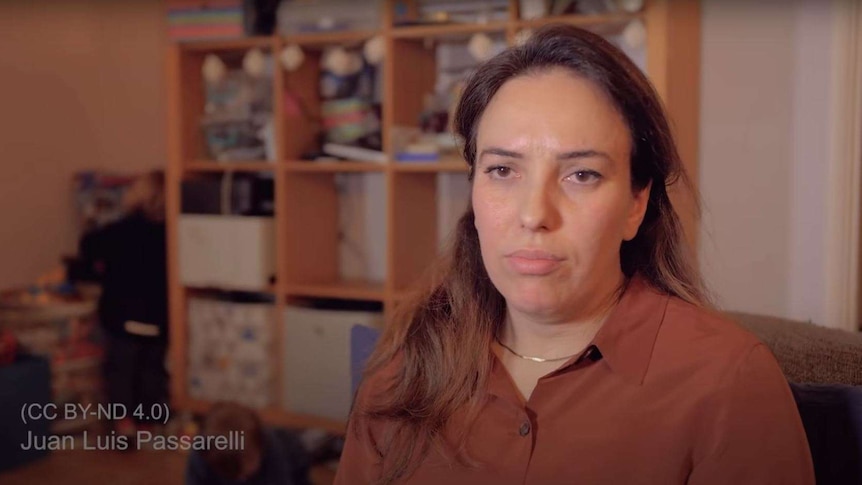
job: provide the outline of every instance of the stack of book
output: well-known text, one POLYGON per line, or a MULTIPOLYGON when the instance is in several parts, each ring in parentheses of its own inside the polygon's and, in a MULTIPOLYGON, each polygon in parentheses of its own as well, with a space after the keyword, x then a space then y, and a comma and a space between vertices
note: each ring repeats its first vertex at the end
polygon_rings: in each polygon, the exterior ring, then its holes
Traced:
POLYGON ((241 0, 168 0, 168 35, 174 41, 216 38, 237 37, 242 36, 244 32, 243 23, 243 9, 241 0))

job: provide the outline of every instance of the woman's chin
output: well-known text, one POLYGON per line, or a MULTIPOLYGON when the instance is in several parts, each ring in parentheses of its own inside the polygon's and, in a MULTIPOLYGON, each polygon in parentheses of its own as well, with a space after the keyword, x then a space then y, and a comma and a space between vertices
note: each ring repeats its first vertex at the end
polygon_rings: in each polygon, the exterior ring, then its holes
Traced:
POLYGON ((506 298, 507 305, 512 309, 522 313, 539 316, 546 315, 559 311, 562 305, 560 301, 554 295, 549 292, 536 292, 525 290, 512 295, 511 298, 506 298))

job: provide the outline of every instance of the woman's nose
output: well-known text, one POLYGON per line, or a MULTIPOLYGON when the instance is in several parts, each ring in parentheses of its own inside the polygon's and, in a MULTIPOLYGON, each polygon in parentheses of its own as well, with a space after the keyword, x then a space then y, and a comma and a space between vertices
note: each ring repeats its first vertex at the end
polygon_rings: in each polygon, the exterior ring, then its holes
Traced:
POLYGON ((525 184, 523 197, 520 202, 521 206, 519 210, 521 226, 529 231, 547 231, 556 229, 561 220, 558 208, 558 193, 552 182, 535 180, 531 183, 525 184))

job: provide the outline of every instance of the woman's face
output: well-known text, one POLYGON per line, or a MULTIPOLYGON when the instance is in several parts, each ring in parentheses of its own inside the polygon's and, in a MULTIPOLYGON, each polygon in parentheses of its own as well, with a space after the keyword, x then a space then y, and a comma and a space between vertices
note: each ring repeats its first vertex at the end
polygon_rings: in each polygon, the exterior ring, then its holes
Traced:
POLYGON ((650 188, 633 194, 630 178, 630 134, 623 118, 598 86, 564 69, 555 69, 541 73, 517 77, 505 83, 494 96, 482 116, 477 129, 477 153, 472 201, 483 260, 491 280, 506 300, 509 310, 543 319, 570 320, 589 316, 606 302, 596 301, 616 289, 622 279, 619 252, 622 241, 632 239, 636 234, 645 212, 650 188))

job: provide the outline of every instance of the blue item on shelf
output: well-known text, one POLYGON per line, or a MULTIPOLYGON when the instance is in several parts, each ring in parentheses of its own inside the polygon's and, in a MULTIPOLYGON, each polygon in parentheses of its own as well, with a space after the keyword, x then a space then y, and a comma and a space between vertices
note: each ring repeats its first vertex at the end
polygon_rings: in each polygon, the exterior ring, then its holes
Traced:
POLYGON ((355 395, 362 377, 363 370, 368 359, 373 351, 380 334, 380 330, 364 325, 356 325, 351 328, 350 339, 350 360, 352 393, 355 395))
POLYGON ((435 153, 420 153, 398 152, 395 158, 397 162, 436 162, 440 159, 439 154, 435 153))

